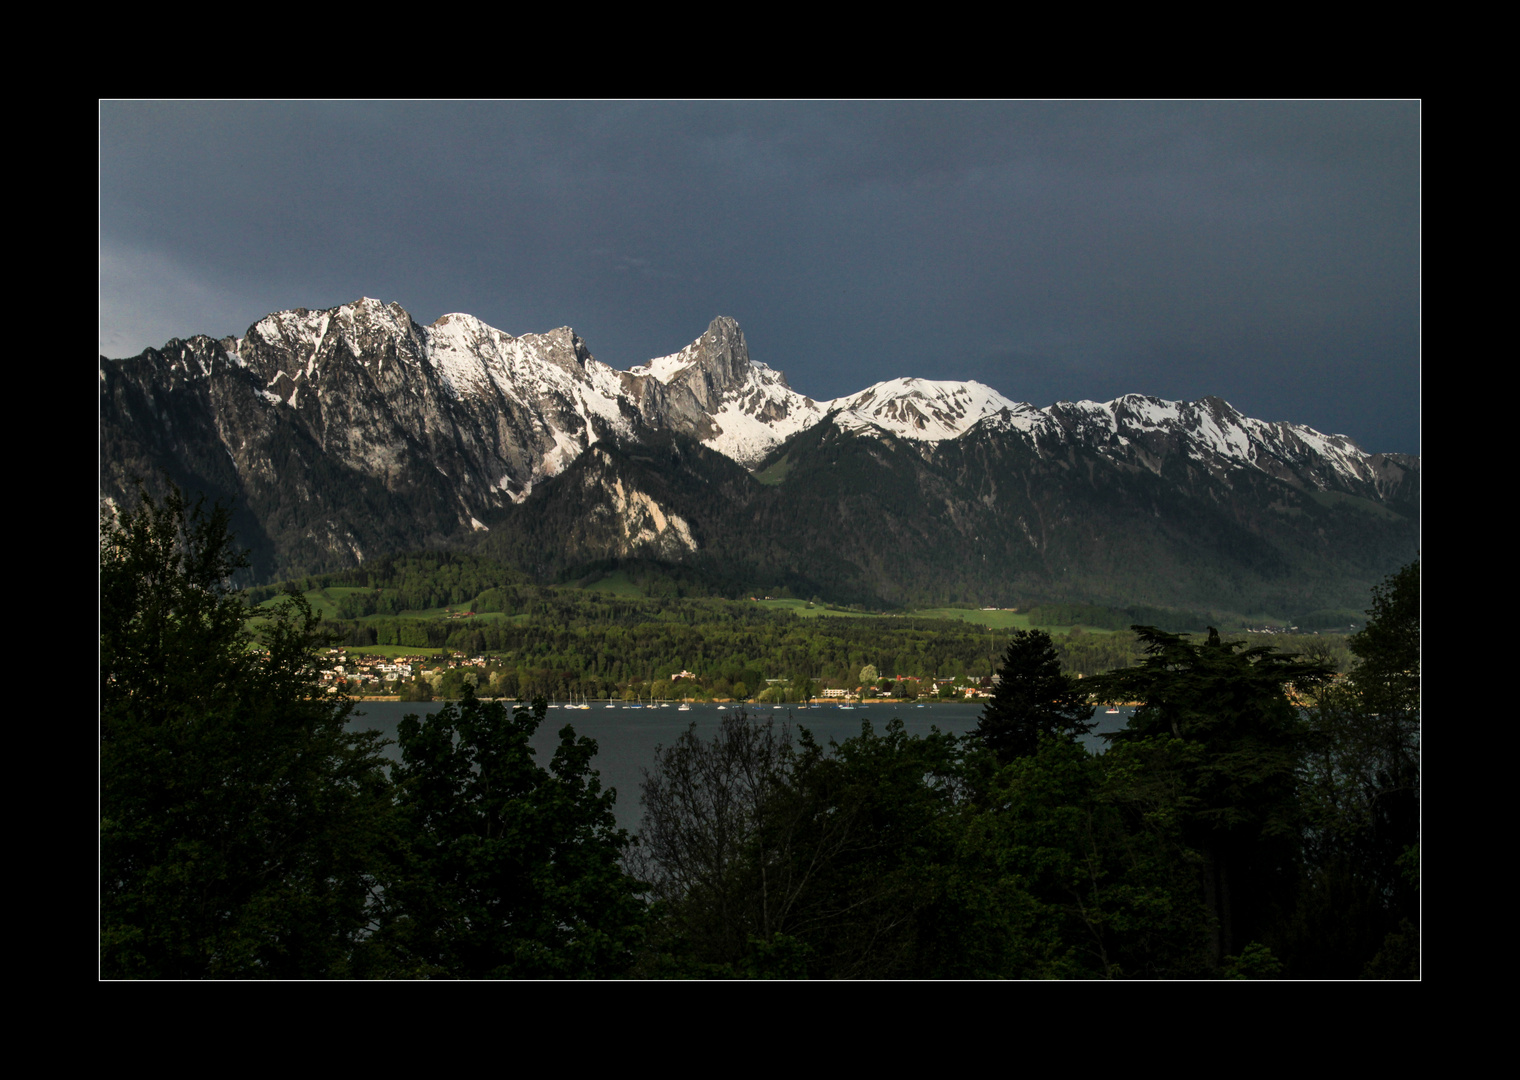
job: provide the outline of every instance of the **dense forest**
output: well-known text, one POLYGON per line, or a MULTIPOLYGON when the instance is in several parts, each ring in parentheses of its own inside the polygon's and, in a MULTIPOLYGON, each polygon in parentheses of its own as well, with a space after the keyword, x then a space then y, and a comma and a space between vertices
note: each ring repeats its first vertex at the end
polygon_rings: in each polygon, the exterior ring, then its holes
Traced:
MULTIPOLYGON (((317 650, 331 640, 299 590, 250 618, 249 598, 229 586, 240 565, 226 510, 190 504, 175 490, 101 521, 101 973, 105 978, 866 977, 895 978, 1418 978, 1420 776, 1419 565, 1413 562, 1376 589, 1343 677, 1333 657, 1142 625, 1090 638, 1124 642, 1135 658, 1074 675, 1070 639, 1036 628, 1007 631, 996 643, 999 686, 972 735, 908 736, 897 723, 828 745, 737 712, 710 741, 690 733, 660 753, 643 790, 646 814, 637 838, 618 828, 594 770, 596 744, 565 727, 547 769, 528 746, 547 709, 465 696, 401 724, 399 764, 384 761, 377 734, 348 730, 349 700, 315 691, 317 650), (1077 741, 1090 699, 1145 702, 1102 754, 1077 741)), ((784 620, 756 605, 675 606, 669 619, 629 613, 645 600, 587 597, 579 626, 547 596, 496 583, 503 609, 528 618, 492 624, 512 654, 548 638, 546 657, 634 668, 688 647, 827 670, 883 662, 956 664, 956 653, 936 651, 956 626, 877 619, 784 620)), ((463 601, 478 598, 467 560, 458 567, 463 601)), ((988 634, 961 626, 983 658, 988 634)))

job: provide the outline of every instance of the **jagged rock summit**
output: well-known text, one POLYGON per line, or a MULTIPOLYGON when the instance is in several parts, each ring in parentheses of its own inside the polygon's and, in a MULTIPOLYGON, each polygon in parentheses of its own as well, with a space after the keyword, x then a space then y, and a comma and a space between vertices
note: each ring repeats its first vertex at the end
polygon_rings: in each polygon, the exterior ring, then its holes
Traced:
POLYGON ((699 338, 675 354, 657 358, 624 373, 626 392, 637 401, 641 417, 652 427, 689 435, 742 464, 753 465, 787 437, 821 420, 825 414, 812 400, 790 389, 783 374, 751 359, 742 330, 732 318, 720 315, 699 338))

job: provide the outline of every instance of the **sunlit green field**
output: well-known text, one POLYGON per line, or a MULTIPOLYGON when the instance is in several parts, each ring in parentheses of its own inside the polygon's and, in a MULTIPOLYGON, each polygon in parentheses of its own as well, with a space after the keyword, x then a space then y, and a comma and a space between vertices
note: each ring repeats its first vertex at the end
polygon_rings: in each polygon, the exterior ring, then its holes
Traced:
POLYGON ((610 593, 614 595, 634 597, 645 597, 645 590, 629 578, 626 572, 622 570, 617 570, 591 583, 581 587, 586 590, 610 593))
MULTIPOLYGON (((822 604, 810 606, 807 600, 796 599, 765 599, 757 602, 768 609, 789 611, 801 617, 817 617, 824 616, 908 619, 950 619, 982 625, 997 630, 1026 630, 1031 628, 1027 614, 1002 610, 972 610, 957 608, 934 608, 896 613, 868 613, 828 608, 822 604)), ((1050 633, 1065 633, 1073 627, 1043 627, 1050 633)), ((1112 633, 1112 630, 1084 627, 1089 633, 1112 633)))
MULTIPOLYGON (((954 619, 979 624, 995 629, 1032 630, 1027 614, 1003 610, 972 610, 953 608, 918 609, 914 614, 920 617, 954 619)), ((1067 633, 1074 626, 1044 626, 1039 628, 1051 633, 1067 633)), ((1081 629, 1090 633, 1103 634, 1114 633, 1111 629, 1096 628, 1083 625, 1081 629)))
POLYGON ((821 604, 811 606, 807 600, 794 599, 761 599, 755 602, 768 609, 789 611, 801 617, 835 616, 840 617, 880 617, 867 613, 827 608, 821 604))

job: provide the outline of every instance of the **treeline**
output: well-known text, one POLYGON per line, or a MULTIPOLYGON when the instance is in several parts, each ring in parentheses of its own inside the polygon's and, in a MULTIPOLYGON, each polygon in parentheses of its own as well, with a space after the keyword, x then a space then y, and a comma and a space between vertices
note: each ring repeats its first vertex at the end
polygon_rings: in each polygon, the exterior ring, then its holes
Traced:
POLYGON ((469 603, 483 593, 503 585, 522 583, 526 578, 491 559, 465 553, 441 552, 435 553, 382 557, 360 567, 307 576, 276 584, 258 586, 247 590, 248 601, 255 606, 277 598, 293 587, 302 593, 337 587, 371 589, 371 593, 363 598, 344 598, 345 618, 431 609, 469 603))
POLYGON ((1134 625, 1150 625, 1176 632, 1197 632, 1203 630, 1215 618, 1205 614, 1139 605, 1123 609, 1088 604, 1066 603, 1044 603, 1028 609, 1029 622, 1034 626, 1083 626, 1100 629, 1121 630, 1134 625))

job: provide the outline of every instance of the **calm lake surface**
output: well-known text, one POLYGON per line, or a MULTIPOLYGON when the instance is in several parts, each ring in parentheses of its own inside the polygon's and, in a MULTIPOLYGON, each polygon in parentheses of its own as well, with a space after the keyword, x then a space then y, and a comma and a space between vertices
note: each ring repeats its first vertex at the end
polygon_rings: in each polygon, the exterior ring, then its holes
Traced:
MULTIPOLYGON (((540 764, 546 768, 559 741, 558 732, 567 724, 598 743, 598 753, 594 763, 604 787, 617 789, 616 813, 619 825, 636 832, 642 815, 638 797, 644 769, 652 767, 657 746, 669 746, 693 723, 698 733, 713 733, 734 708, 731 704, 726 711, 713 704, 694 704, 683 713, 674 706, 636 709, 599 703, 586 710, 551 707, 532 740, 540 764)), ((822 745, 859 735, 865 722, 879 734, 892 718, 901 719, 908 734, 925 735, 933 728, 960 735, 974 730, 982 710, 982 704, 940 703, 922 706, 908 705, 865 705, 846 710, 833 705, 803 709, 796 706, 750 707, 751 716, 772 717, 775 723, 808 728, 822 745)), ((408 714, 423 716, 442 709, 442 703, 388 702, 358 702, 350 728, 377 730, 394 741, 399 722, 408 714)), ((1117 716, 1099 709, 1093 714, 1098 728, 1084 740, 1092 750, 1101 750, 1105 744, 1096 735, 1122 729, 1133 710, 1124 708, 1117 716)), ((399 750, 393 741, 385 750, 390 757, 399 761, 399 750)))

